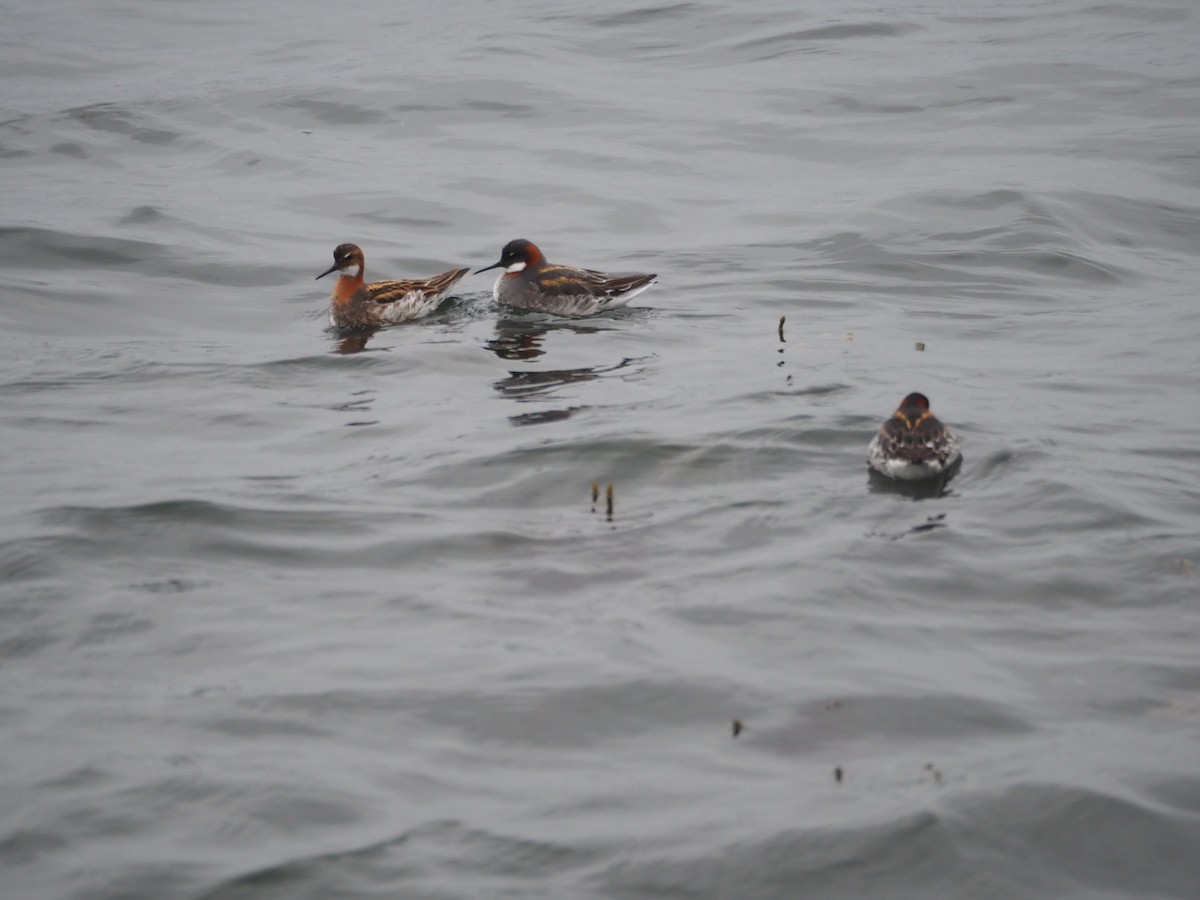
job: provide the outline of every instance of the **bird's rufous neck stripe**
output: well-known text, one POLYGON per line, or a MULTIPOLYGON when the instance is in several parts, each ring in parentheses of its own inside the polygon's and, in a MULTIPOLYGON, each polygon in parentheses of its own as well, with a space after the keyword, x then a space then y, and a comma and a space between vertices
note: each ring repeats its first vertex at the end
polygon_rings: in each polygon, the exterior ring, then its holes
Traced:
POLYGON ((907 429, 912 430, 923 422, 932 417, 932 412, 928 410, 922 412, 915 420, 911 419, 901 411, 897 410, 892 417, 901 420, 907 429))
POLYGON ((332 296, 333 302, 339 306, 344 306, 351 302, 364 283, 361 275, 354 277, 342 275, 335 284, 332 296))

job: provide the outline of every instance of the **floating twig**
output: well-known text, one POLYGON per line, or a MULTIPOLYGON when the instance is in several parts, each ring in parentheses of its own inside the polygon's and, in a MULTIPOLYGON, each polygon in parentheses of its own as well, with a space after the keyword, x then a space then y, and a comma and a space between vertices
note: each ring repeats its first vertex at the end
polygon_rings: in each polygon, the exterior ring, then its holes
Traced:
POLYGON ((780 342, 785 342, 786 340, 784 334, 784 326, 786 319, 786 315, 781 315, 778 326, 778 334, 780 342))
POLYGON ((736 739, 744 729, 744 725, 740 719, 734 718, 732 720, 732 736, 736 739))

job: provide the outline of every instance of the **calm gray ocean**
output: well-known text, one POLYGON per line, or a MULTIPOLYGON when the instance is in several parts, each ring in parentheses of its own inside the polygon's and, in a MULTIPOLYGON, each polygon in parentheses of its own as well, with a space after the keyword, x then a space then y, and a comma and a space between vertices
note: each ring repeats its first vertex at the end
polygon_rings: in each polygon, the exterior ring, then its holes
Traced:
POLYGON ((1200 898, 1200 8, 1193 0, 836 3, 829 0, 342 3, 0 0, 0 894, 4 900, 252 900, 310 898, 732 898, 1200 898), (491 300, 492 273, 466 278, 433 318, 361 336, 327 330, 328 268, 336 243, 361 244, 371 280, 493 264, 507 240, 536 240, 551 261, 660 276, 628 309, 582 321, 503 313, 491 300), (960 437, 965 464, 944 490, 903 490, 867 477, 866 442, 906 393, 917 389, 960 437))

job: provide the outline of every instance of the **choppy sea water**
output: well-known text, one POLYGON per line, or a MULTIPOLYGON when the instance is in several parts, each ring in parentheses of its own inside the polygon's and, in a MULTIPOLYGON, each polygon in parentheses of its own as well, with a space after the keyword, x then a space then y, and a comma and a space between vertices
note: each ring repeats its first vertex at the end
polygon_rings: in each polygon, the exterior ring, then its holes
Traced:
POLYGON ((1185 2, 871 5, 746 3, 165 4, 131 1, 8 6, 0 42, 4 211, 0 221, 0 478, 0 895, 13 898, 586 897, 1194 898, 1200 890, 1200 376, 1200 56, 1200 10, 1185 2), (660 276, 627 310, 583 321, 504 314, 491 303, 491 274, 467 279, 432 319, 361 336, 327 331, 325 270, 335 243, 360 243, 371 279, 490 265, 513 237, 533 238, 553 261, 660 276), (867 477, 865 443, 907 391, 922 390, 963 443, 964 467, 941 491, 906 492, 867 477))

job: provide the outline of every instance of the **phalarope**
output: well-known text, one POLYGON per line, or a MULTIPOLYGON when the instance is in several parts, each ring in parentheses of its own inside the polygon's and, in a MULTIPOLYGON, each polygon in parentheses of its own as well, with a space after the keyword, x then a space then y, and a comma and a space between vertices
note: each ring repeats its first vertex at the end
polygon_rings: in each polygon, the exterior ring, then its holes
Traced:
POLYGON ((496 280, 493 292, 497 302, 514 308, 566 316, 584 316, 624 306, 628 301, 654 283, 657 276, 653 274, 610 275, 596 271, 563 265, 548 264, 538 246, 527 240, 517 239, 506 244, 498 263, 478 270, 475 274, 503 266, 507 271, 496 280))
POLYGON ((355 328, 385 326, 423 317, 435 309, 446 292, 470 271, 466 268, 455 269, 426 279, 388 280, 371 283, 364 283, 364 254, 356 244, 345 243, 337 246, 333 252, 334 264, 319 275, 317 279, 336 271, 340 273, 332 291, 329 313, 330 324, 342 328, 355 328))
POLYGON ((870 466, 885 476, 897 479, 915 481, 942 475, 962 459, 956 438, 931 412, 928 398, 922 394, 913 392, 904 397, 895 413, 882 426, 868 446, 868 461, 870 466))

